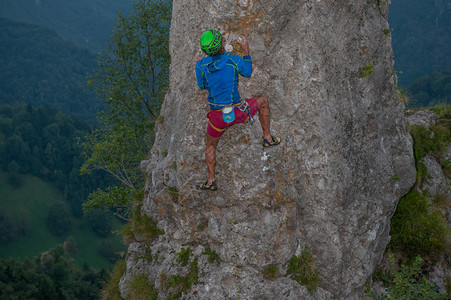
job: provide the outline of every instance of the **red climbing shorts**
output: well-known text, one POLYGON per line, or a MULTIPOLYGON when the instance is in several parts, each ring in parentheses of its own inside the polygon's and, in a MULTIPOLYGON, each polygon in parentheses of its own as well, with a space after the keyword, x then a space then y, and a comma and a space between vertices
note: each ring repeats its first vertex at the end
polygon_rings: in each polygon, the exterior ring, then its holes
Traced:
MULTIPOLYGON (((247 114, 245 110, 244 112, 237 108, 236 107, 234 111, 235 115, 235 120, 230 123, 226 123, 223 119, 222 110, 212 110, 206 115, 209 120, 207 127, 207 134, 213 137, 218 138, 222 135, 226 128, 235 124, 247 122, 247 114)), ((246 100, 249 106, 252 118, 256 113, 258 109, 258 103, 255 98, 251 98, 246 100)))

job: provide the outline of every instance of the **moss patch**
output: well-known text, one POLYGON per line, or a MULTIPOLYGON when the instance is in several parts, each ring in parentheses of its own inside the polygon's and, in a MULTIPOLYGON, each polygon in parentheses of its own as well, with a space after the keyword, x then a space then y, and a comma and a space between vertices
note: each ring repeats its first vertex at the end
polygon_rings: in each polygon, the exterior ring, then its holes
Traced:
POLYGON ((288 266, 286 276, 292 275, 296 281, 302 285, 306 286, 310 292, 314 291, 319 286, 320 282, 319 274, 315 269, 314 259, 311 253, 308 249, 304 249, 299 257, 294 255, 288 262, 288 266))

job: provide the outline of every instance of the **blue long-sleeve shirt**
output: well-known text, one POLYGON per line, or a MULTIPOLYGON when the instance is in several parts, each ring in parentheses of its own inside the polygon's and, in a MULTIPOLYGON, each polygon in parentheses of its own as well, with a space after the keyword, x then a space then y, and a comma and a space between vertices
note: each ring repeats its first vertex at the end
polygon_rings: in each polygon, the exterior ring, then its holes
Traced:
POLYGON ((210 106, 210 108, 214 110, 221 109, 224 105, 214 105, 217 104, 233 104, 241 102, 238 90, 238 75, 240 74, 245 77, 250 78, 252 71, 252 62, 250 56, 244 56, 242 57, 228 53, 213 55, 204 58, 196 64, 196 73, 197 83, 200 89, 207 89, 209 94, 208 99, 210 106))

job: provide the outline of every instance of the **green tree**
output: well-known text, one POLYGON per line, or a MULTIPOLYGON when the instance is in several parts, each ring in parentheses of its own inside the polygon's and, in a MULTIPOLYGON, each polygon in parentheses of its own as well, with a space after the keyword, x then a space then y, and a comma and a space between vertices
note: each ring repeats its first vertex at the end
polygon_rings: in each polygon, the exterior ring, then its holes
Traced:
POLYGON ((81 169, 83 173, 95 169, 100 169, 114 176, 117 180, 118 184, 105 189, 100 189, 90 194, 88 202, 84 205, 84 209, 115 207, 121 217, 128 218, 130 204, 131 200, 141 195, 143 184, 139 163, 145 158, 153 142, 152 131, 168 86, 168 76, 170 60, 168 46, 171 6, 171 1, 163 0, 136 0, 133 12, 127 17, 120 15, 109 46, 100 56, 99 62, 100 70, 91 81, 94 85, 99 96, 105 104, 106 108, 99 117, 100 128, 94 131, 85 141, 84 146, 88 158, 81 169))
POLYGON ((48 213, 47 220, 47 227, 53 234, 57 235, 61 235, 67 232, 71 229, 71 218, 69 210, 64 202, 55 202, 51 207, 48 213))
POLYGON ((101 237, 105 237, 109 235, 110 235, 112 228, 112 216, 107 211, 103 210, 90 210, 85 215, 92 230, 96 234, 101 237))

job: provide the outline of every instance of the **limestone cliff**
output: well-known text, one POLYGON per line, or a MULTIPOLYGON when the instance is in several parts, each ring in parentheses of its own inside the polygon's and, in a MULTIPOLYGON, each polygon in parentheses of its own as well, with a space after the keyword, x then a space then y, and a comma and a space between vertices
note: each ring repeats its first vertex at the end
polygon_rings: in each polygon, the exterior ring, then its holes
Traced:
POLYGON ((154 219, 164 233, 151 243, 139 240, 130 244, 126 272, 121 281, 122 295, 127 298, 127 288, 133 274, 144 273, 158 290, 160 299, 179 292, 181 287, 169 284, 167 279, 194 274, 189 266, 180 266, 181 248, 192 249, 188 262, 197 264, 196 277, 183 292, 185 299, 350 299, 361 295, 364 284, 380 260, 389 239, 389 224, 399 198, 409 190, 415 179, 411 140, 405 128, 403 105, 395 91, 396 78, 393 68, 393 56, 387 20, 388 0, 291 0, 279 1, 259 0, 215 1, 205 0, 174 0, 170 37, 171 66, 170 89, 163 106, 150 159, 141 165, 148 175, 146 188, 149 193, 144 200, 141 212, 154 219), (199 91, 195 81, 195 56, 200 54, 199 39, 203 31, 210 28, 219 30, 236 53, 239 49, 235 41, 238 35, 245 34, 249 41, 254 70, 251 79, 240 78, 240 90, 242 97, 266 95, 270 102, 273 133, 283 138, 281 145, 268 150, 261 147, 261 125, 237 125, 226 131, 219 143, 217 155, 218 192, 203 192, 196 190, 195 185, 205 180, 207 176, 204 157, 207 104, 206 93, 199 91), (288 259, 309 248, 321 280, 320 287, 310 292, 291 277, 285 276, 288 259), (269 281, 261 272, 270 264, 279 266, 279 275, 269 281), (221 264, 207 263, 206 247, 217 253, 221 260, 221 264), (143 259, 150 252, 153 259, 143 259))

